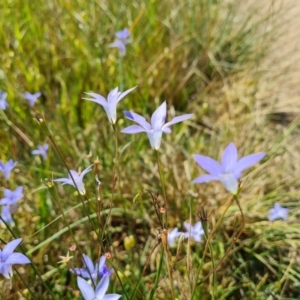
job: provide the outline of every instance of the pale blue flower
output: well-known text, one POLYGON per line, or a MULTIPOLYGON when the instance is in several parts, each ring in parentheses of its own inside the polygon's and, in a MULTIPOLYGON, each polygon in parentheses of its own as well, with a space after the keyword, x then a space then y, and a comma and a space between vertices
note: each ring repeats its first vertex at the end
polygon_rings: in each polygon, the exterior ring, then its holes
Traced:
POLYGON ((205 170, 210 174, 203 175, 195 179, 192 183, 202 183, 212 181, 214 180, 222 182, 227 190, 234 195, 238 193, 238 181, 241 177, 243 171, 248 168, 252 166, 261 160, 265 155, 265 153, 259 153, 248 155, 240 159, 238 159, 237 149, 234 143, 230 143, 225 149, 222 157, 221 164, 215 160, 209 157, 201 155, 194 155, 195 161, 205 170))
POLYGON ((6 100, 7 94, 7 93, 0 90, 0 109, 3 110, 4 110, 9 106, 6 100))
POLYGON ((13 253, 16 247, 21 243, 22 239, 23 238, 19 238, 12 241, 6 244, 2 251, 1 249, 0 252, 0 274, 7 278, 11 278, 13 275, 12 265, 17 264, 26 264, 30 263, 30 261, 24 254, 16 252, 17 253, 13 253))
POLYGON ((70 269, 71 272, 81 277, 90 279, 94 282, 95 286, 98 280, 98 279, 103 277, 104 275, 108 274, 109 276, 112 274, 112 270, 109 270, 105 264, 106 260, 105 256, 101 256, 99 260, 99 262, 94 265, 92 261, 88 255, 84 254, 83 255, 83 263, 85 267, 86 268, 78 268, 70 269))
POLYGON ((4 199, 3 197, 0 201, 0 205, 15 205, 19 199, 20 200, 24 195, 23 194, 23 188, 24 187, 20 186, 13 191, 8 189, 4 189, 4 199))
POLYGON ((41 155, 45 161, 47 158, 47 152, 49 148, 49 146, 46 142, 44 145, 39 145, 35 151, 34 149, 31 153, 34 155, 41 155))
POLYGON ((130 31, 126 28, 122 30, 117 32, 116 33, 115 35, 117 39, 113 42, 114 43, 109 44, 109 47, 113 48, 118 48, 120 52, 120 53, 123 57, 126 53, 126 45, 131 42, 131 41, 130 37, 129 39, 130 31))
POLYGON ((105 295, 107 291, 109 284, 109 275, 104 275, 101 280, 96 287, 95 291, 90 284, 85 280, 80 277, 77 277, 77 283, 80 290, 84 299, 85 300, 117 300, 122 296, 118 294, 111 294, 105 295))
POLYGON ((93 165, 91 165, 79 174, 79 173, 74 170, 70 170, 71 175, 69 173, 69 177, 67 178, 63 178, 55 179, 52 181, 57 182, 62 182, 62 185, 68 184, 73 186, 76 188, 77 185, 78 190, 81 195, 85 195, 86 191, 83 183, 83 179, 84 175, 91 171, 93 165), (76 185, 74 185, 74 183, 72 179, 73 176, 74 182, 75 180, 76 185), (72 175, 72 177, 71 176, 72 175))
POLYGON ((0 200, 0 205, 2 206, 1 217, 7 224, 12 225, 13 221, 11 213, 15 212, 17 208, 17 202, 23 197, 23 193, 22 192, 23 188, 24 187, 20 186, 14 191, 12 191, 8 189, 4 189, 4 196, 5 197, 0 200))
POLYGON ((17 164, 18 163, 17 161, 15 162, 11 159, 6 163, 4 163, 0 161, 0 170, 3 172, 6 179, 7 181, 10 177, 10 174, 12 170, 17 164))
POLYGON ((28 92, 27 92, 23 94, 22 93, 22 97, 28 100, 31 107, 33 107, 38 98, 41 96, 41 92, 39 92, 32 94, 28 92))
POLYGON ((199 221, 193 226, 186 222, 184 222, 184 226, 186 230, 185 234, 184 232, 185 238, 191 238, 195 240, 197 242, 201 242, 202 238, 202 237, 205 233, 202 227, 202 225, 201 221, 199 221))
POLYGON ((271 221, 275 221, 273 220, 278 219, 280 218, 284 220, 287 220, 287 215, 290 209, 281 207, 281 205, 277 203, 275 203, 274 208, 270 209, 269 212, 269 220, 271 221))
POLYGON ((151 124, 148 123, 145 118, 133 112, 128 111, 124 111, 125 117, 139 124, 140 125, 133 125, 126 128, 120 131, 127 134, 133 134, 142 132, 146 132, 150 142, 152 148, 156 150, 160 148, 162 136, 162 133, 171 133, 171 129, 169 127, 174 124, 184 121, 190 118, 193 114, 187 114, 173 118, 170 122, 165 123, 167 113, 166 102, 163 102, 157 110, 153 114, 151 118, 151 124))
POLYGON ((107 96, 107 100, 102 96, 98 94, 94 93, 85 93, 88 95, 94 98, 83 98, 83 99, 97 103, 101 105, 104 109, 108 117, 110 123, 115 124, 117 119, 117 115, 116 110, 117 104, 129 93, 137 87, 134 87, 122 93, 118 91, 118 87, 117 87, 111 91, 107 96))
POLYGON ((168 232, 168 238, 167 236, 169 246, 173 246, 175 243, 175 239, 176 239, 182 235, 183 233, 184 232, 179 232, 177 227, 174 228, 174 229, 168 232))
POLYGON ((7 224, 11 226, 14 224, 13 218, 12 217, 12 213, 15 211, 16 207, 16 206, 15 206, 6 205, 2 206, 1 214, 1 218, 0 223, 2 223, 2 220, 7 224))

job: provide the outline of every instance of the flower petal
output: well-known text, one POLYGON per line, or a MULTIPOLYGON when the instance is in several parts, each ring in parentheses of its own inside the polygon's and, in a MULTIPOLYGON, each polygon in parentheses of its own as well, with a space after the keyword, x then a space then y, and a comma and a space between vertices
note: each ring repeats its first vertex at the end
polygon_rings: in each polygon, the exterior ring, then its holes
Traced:
POLYGON ((86 269, 80 268, 72 268, 74 269, 70 269, 70 272, 79 276, 86 278, 90 278, 90 275, 86 269))
POLYGON ((77 277, 77 281, 78 287, 80 290, 85 300, 95 300, 95 293, 93 289, 88 282, 80 277, 77 277))
POLYGON ((12 265, 8 264, 0 264, 0 274, 1 274, 6 278, 8 279, 12 277, 13 275, 12 265))
POLYGON ((207 174, 200 176, 193 180, 192 182, 195 183, 205 183, 207 182, 220 180, 218 176, 210 175, 207 174))
POLYGON ((73 186, 74 186, 74 185, 73 181, 69 178, 59 178, 57 179, 53 179, 53 182, 62 182, 62 185, 69 184, 73 186))
POLYGON ((72 180, 73 179, 76 183, 79 179, 80 181, 80 176, 77 171, 73 170, 68 171, 70 172, 68 176, 70 177, 68 178, 72 180))
POLYGON ((88 255, 84 254, 83 255, 83 262, 85 267, 86 267, 90 274, 90 276, 94 273, 95 269, 94 265, 92 261, 88 255))
POLYGON ((29 264, 30 262, 30 261, 24 254, 20 253, 13 253, 10 255, 9 256, 5 262, 5 264, 29 264))
POLYGON ((190 232, 188 231, 192 231, 192 228, 190 227, 192 227, 189 223, 185 222, 183 224, 186 230, 186 231, 190 232))
POLYGON ((222 156, 222 164, 223 172, 226 173, 230 173, 234 172, 234 169, 238 160, 238 156, 237 149, 234 143, 230 143, 225 149, 222 156))
POLYGON ((102 96, 98 94, 94 93, 84 93, 90 96, 95 97, 93 98, 84 98, 82 99, 97 103, 103 106, 104 107, 108 106, 107 105, 107 102, 105 98, 102 96))
POLYGON ((162 131, 163 132, 168 134, 171 133, 171 129, 168 127, 163 126, 162 131))
POLYGON ((119 97, 117 99, 117 103, 122 99, 133 90, 138 86, 136 86, 132 88, 127 90, 128 91, 125 91, 119 95, 119 97))
POLYGON ((9 198, 2 198, 0 201, 0 205, 10 205, 11 203, 11 199, 9 198))
POLYGON ((121 40, 117 40, 112 43, 108 45, 110 46, 108 47, 113 48, 117 48, 119 49, 121 54, 124 55, 126 54, 126 48, 124 44, 121 40))
POLYGON ((124 111, 124 113, 125 117, 137 123, 146 130, 151 130, 151 125, 147 122, 145 118, 136 113, 129 111, 124 111))
MULTIPOLYGON (((13 223, 13 219, 12 218, 10 206, 3 206, 2 209, 1 214, 1 218, 2 216, 3 221, 10 225, 14 224, 13 223)), ((2 224, 1 220, 0 221, 2 224)))
POLYGON ((79 176, 81 180, 83 179, 84 175, 91 171, 93 166, 93 164, 91 165, 81 172, 80 176, 79 176))
POLYGON ((138 125, 134 125, 127 127, 120 131, 123 133, 130 134, 134 134, 142 132, 146 132, 146 130, 142 127, 138 125))
POLYGON ((147 134, 148 137, 152 148, 156 150, 158 150, 160 148, 162 136, 162 131, 148 131, 147 134))
POLYGON ((17 238, 19 239, 16 239, 6 244, 2 251, 2 253, 4 256, 8 256, 12 254, 16 247, 22 242, 22 238, 17 238))
POLYGON ((106 261, 106 257, 103 255, 102 255, 99 260, 98 270, 96 271, 101 272, 104 266, 106 261))
POLYGON ((203 230, 202 223, 203 222, 199 221, 194 225, 194 230, 198 232, 201 232, 203 230))
POLYGON ((130 30, 129 32, 128 28, 124 28, 124 29, 115 33, 115 36, 120 39, 126 39, 130 34, 130 30))
POLYGON ((107 97, 108 102, 109 102, 115 98, 117 98, 116 96, 122 93, 118 92, 118 87, 117 87, 115 88, 109 92, 108 96, 107 97))
POLYGON ((224 185, 227 190, 228 191, 234 195, 236 195, 238 191, 238 181, 234 175, 232 174, 225 174, 223 177, 221 174, 220 179, 220 180, 224 185))
POLYGON ((241 173, 246 169, 250 167, 260 161, 265 155, 265 153, 258 153, 254 154, 248 155, 242 158, 238 161, 234 170, 234 173, 237 179, 238 179, 241 177, 241 173))
POLYGON ((96 298, 98 299, 102 299, 104 296, 108 288, 109 284, 109 277, 108 275, 104 275, 101 280, 98 284, 96 288, 95 295, 96 293, 96 298))
POLYGON ((185 114, 185 115, 174 117, 171 121, 166 123, 167 124, 164 124, 163 128, 167 127, 172 125, 186 120, 192 117, 194 115, 192 114, 185 114))
POLYGON ((38 92, 32 95, 34 98, 37 98, 41 96, 41 92, 38 92))
POLYGON ((172 246, 175 244, 175 239, 179 237, 183 234, 183 232, 179 232, 177 227, 174 228, 174 229, 168 232, 167 241, 168 239, 168 243, 171 247, 172 246))
POLYGON ((157 130, 161 130, 165 122, 167 110, 166 112, 166 102, 164 101, 156 110, 153 114, 151 118, 151 125, 152 129, 157 130))
POLYGON ((203 183, 212 181, 216 180, 220 180, 221 179, 217 176, 205 174, 205 175, 200 176, 196 178, 191 182, 194 183, 203 183))
POLYGON ((101 300, 116 300, 120 299, 121 295, 115 294, 107 294, 109 295, 105 295, 101 300))
POLYGON ((193 155, 194 158, 197 163, 206 171, 212 175, 216 176, 222 173, 222 168, 220 164, 215 160, 209 157, 201 155, 193 155))

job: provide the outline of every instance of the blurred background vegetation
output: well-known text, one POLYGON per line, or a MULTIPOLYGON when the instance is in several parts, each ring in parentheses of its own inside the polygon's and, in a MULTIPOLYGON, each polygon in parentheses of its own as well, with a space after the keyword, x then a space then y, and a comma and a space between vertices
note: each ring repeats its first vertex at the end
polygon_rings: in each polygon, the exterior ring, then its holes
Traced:
MULTIPOLYGON (((204 208, 211 213, 210 226, 214 225, 224 209, 224 204, 230 197, 220 184, 192 185, 191 181, 201 172, 192 159, 192 154, 200 153, 217 159, 228 142, 235 142, 241 155, 262 151, 268 153, 263 163, 248 173, 244 180, 241 201, 246 220, 245 232, 217 273, 216 299, 272 299, 270 292, 282 299, 296 299, 300 296, 299 239, 299 140, 299 90, 291 97, 283 97, 281 89, 297 65, 291 58, 296 49, 292 49, 282 57, 278 42, 288 31, 282 24, 295 8, 276 1, 209 0, 169 1, 81 1, 55 0, 43 1, 3 0, 0 5, 0 89, 8 93, 9 108, 0 114, 1 161, 6 161, 11 158, 20 162, 8 184, 1 176, 1 187, 14 189, 19 185, 24 186, 25 196, 14 215, 16 235, 23 237, 27 251, 38 245, 31 257, 42 274, 46 274, 47 282, 59 299, 73 299, 77 295, 75 279, 66 269, 57 270, 58 255, 65 255, 72 241, 69 231, 52 236, 67 226, 60 218, 49 224, 62 213, 54 198, 59 198, 69 225, 84 217, 80 207, 74 207, 80 202, 72 187, 47 188, 45 183, 53 177, 66 177, 67 172, 57 152, 51 147, 49 159, 45 162, 30 154, 38 145, 49 141, 35 119, 36 112, 44 117, 70 169, 84 168, 98 160, 101 181, 107 207, 111 191, 115 149, 113 131, 101 106, 83 100, 84 92, 94 92, 106 96, 116 85, 123 91, 137 85, 137 89, 128 95, 118 106, 118 128, 123 129, 127 123, 122 116, 122 110, 129 109, 149 117, 162 101, 167 100, 169 119, 176 114, 193 113, 193 120, 174 127, 171 135, 164 135, 161 152, 169 203, 169 228, 182 225, 189 217, 189 202, 191 198, 193 222, 199 221, 195 213, 204 208), (126 56, 120 57, 117 50, 107 47, 114 39, 115 32, 126 27, 131 31, 132 43, 127 46, 126 56), (290 208, 289 220, 270 223, 267 219, 268 211, 276 201, 290 208), (26 91, 33 92, 42 91, 42 96, 32 109, 20 95, 26 91), (42 242, 49 238, 50 242, 43 246, 42 242)), ((133 283, 138 279, 144 262, 156 242, 155 235, 159 227, 149 196, 140 192, 146 188, 156 192, 161 188, 154 154, 145 135, 128 136, 119 134, 120 173, 119 192, 115 198, 108 234, 107 249, 114 253, 114 268, 127 275, 133 283), (124 248, 123 239, 132 234, 138 243, 130 252, 124 248), (137 201, 132 200, 139 193, 143 194, 137 201)), ((228 246, 238 217, 238 207, 232 206, 212 244, 216 259, 220 259, 228 246)), ((88 222, 83 222, 74 228, 83 252, 88 253, 96 260, 99 255, 95 235, 88 222)), ((180 282, 178 299, 188 299, 188 279, 186 273, 186 250, 182 248, 174 277, 180 282)), ((4 288, 2 292, 3 299, 22 299, 21 294, 31 299, 22 282, 15 277, 12 290, 4 288)), ((155 259, 154 255, 135 299, 143 299, 153 284, 154 279, 152 271, 155 259)), ((31 282, 38 299, 48 299, 47 292, 35 276, 34 271, 22 275, 25 281, 31 282)), ((211 282, 207 281, 197 289, 197 299, 210 299, 211 282)), ((95 184, 91 175, 85 179, 89 199, 94 202, 95 184)), ((194 244, 192 254, 193 265, 198 266, 202 247, 194 244)), ((156 299, 168 299, 168 288, 162 282, 156 299)), ((133 292, 134 285, 124 279, 124 288, 129 295, 133 292)), ((6 240, 11 239, 8 231, 2 226, 0 234, 6 240)), ((112 290, 120 292, 120 284, 115 276, 112 290)), ((208 261, 203 272, 208 272, 211 267, 208 261)), ((76 266, 82 262, 78 254, 76 266)))

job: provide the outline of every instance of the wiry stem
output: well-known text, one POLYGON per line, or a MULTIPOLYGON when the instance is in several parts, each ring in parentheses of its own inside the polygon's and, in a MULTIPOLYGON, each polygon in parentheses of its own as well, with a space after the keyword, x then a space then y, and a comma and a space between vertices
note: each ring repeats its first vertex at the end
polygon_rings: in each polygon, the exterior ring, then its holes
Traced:
POLYGON ((154 285, 151 291, 150 295, 149 300, 152 300, 154 296, 155 292, 157 288, 160 275, 162 267, 163 258, 164 250, 162 246, 161 250, 161 254, 160 259, 159 266, 157 271, 155 280, 154 285))
POLYGON ((200 266, 199 266, 195 280, 195 282, 191 299, 193 299, 196 289, 197 285, 201 284, 196 282, 199 276, 201 270, 203 266, 205 255, 206 257, 207 252, 209 247, 210 241, 213 235, 218 228, 230 206, 232 205, 233 199, 231 199, 229 204, 224 211, 217 223, 211 231, 209 235, 208 236, 205 246, 201 261, 200 266))
MULTIPOLYGON (((118 180, 118 176, 117 172, 118 168, 118 140, 116 124, 112 124, 113 129, 114 133, 115 147, 115 154, 113 172, 113 181, 112 192, 110 201, 110 205, 109 212, 104 224, 102 232, 104 234, 106 227, 111 216, 112 206, 114 199, 116 188, 118 180)), ((103 234, 102 237, 103 239, 103 234)))
POLYGON ((198 283, 196 284, 198 285, 200 284, 208 278, 211 274, 215 272, 222 263, 224 260, 228 255, 230 251, 241 235, 243 233, 245 225, 244 215, 238 199, 238 197, 239 196, 235 195, 233 197, 237 204, 239 208, 239 210, 241 214, 242 224, 241 229, 235 238, 233 233, 232 241, 230 245, 226 251, 224 255, 214 268, 214 269, 210 271, 208 275, 202 280, 198 283))
MULTIPOLYGON (((167 220, 167 199, 165 187, 165 184, 163 175, 162 168, 159 155, 159 151, 157 150, 155 150, 159 173, 161 185, 163 193, 165 209, 165 220, 167 220)), ((166 227, 164 221, 163 224, 163 228, 165 228, 166 227)))
POLYGON ((122 57, 123 56, 119 55, 118 60, 119 73, 120 79, 120 90, 123 91, 124 83, 123 68, 123 64, 122 57))
MULTIPOLYGON (((77 190, 79 195, 80 195, 80 199, 81 201, 86 214, 89 219, 90 225, 91 223, 94 228, 95 233, 96 232, 98 239, 99 237, 94 223, 91 219, 87 209, 85 205, 85 202, 81 194, 80 193, 76 183, 64 158, 52 135, 46 123, 45 119, 37 115, 36 114, 36 118, 40 125, 42 130, 43 130, 48 137, 62 161, 67 170, 76 190, 77 190)), ((87 197, 85 200, 89 201, 88 200, 87 197)), ((99 241, 100 243, 102 242, 100 241, 99 241)))
POLYGON ((135 284, 134 290, 130 298, 130 300, 134 299, 132 298, 134 297, 139 285, 145 271, 147 266, 154 251, 160 243, 159 241, 154 247, 148 257, 146 261, 143 269, 140 275, 136 285, 135 284))
POLYGON ((167 239, 168 231, 167 229, 163 229, 161 236, 161 239, 165 254, 167 262, 167 266, 169 279, 170 283, 170 288, 172 300, 175 300, 174 291, 173 281, 172 270, 170 263, 170 260, 168 248, 168 241, 167 239))

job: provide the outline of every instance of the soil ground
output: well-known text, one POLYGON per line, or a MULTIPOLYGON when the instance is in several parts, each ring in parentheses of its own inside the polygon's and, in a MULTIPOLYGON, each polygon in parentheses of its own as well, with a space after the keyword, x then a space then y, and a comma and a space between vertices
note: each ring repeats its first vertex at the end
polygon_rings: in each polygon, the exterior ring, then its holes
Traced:
POLYGON ((295 116, 300 113, 300 0, 284 0, 282 1, 269 1, 269 12, 271 10, 275 12, 279 7, 281 8, 280 19, 275 22, 279 24, 279 33, 266 61, 266 67, 270 69, 272 76, 268 75, 270 81, 274 74, 272 89, 276 100, 276 104, 274 110, 283 116, 287 114, 295 116))

